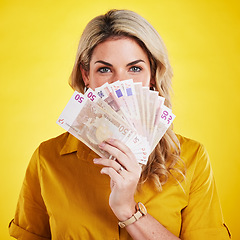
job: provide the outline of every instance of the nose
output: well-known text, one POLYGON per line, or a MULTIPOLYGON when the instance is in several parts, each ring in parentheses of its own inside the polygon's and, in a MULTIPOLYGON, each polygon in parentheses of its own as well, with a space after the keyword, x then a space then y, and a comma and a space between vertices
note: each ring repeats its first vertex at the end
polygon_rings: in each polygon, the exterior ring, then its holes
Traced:
POLYGON ((129 79, 128 73, 123 69, 118 69, 113 75, 111 81, 112 82, 119 81, 117 80, 121 81, 129 79))

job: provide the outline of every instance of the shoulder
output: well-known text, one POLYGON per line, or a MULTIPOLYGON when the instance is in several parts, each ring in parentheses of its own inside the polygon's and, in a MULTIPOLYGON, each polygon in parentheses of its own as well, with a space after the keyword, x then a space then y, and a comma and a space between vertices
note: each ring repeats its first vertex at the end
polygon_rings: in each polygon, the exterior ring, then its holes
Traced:
POLYGON ((53 151, 61 152, 62 149, 66 143, 69 136, 69 133, 67 132, 64 133, 58 136, 47 140, 41 143, 39 147, 40 151, 43 152, 48 151, 46 152, 53 151))
POLYGON ((184 161, 186 168, 186 176, 187 182, 191 188, 192 192, 195 189, 199 189, 199 186, 201 186, 208 182, 209 184, 213 182, 213 174, 209 156, 206 149, 203 144, 202 144, 197 141, 178 135, 176 136, 178 137, 180 144, 181 148, 181 152, 180 156, 183 161, 184 161))
POLYGON ((67 132, 64 133, 56 137, 50 139, 41 143, 38 149, 39 155, 39 157, 46 160, 53 159, 58 159, 66 154, 76 152, 79 144, 79 140, 67 132))
POLYGON ((40 145, 40 146, 45 147, 52 146, 50 147, 55 146, 57 147, 58 146, 63 147, 66 142, 70 134, 68 132, 64 132, 66 133, 63 133, 55 137, 54 137, 42 142, 40 145))
POLYGON ((197 141, 183 136, 178 134, 176 134, 180 144, 181 153, 180 155, 182 159, 189 168, 189 165, 197 164, 201 161, 202 164, 206 164, 209 163, 209 157, 206 149, 203 144, 197 141))
POLYGON ((203 147, 203 145, 199 142, 195 140, 188 138, 179 134, 176 134, 177 137, 180 143, 181 149, 181 150, 185 150, 186 148, 189 149, 189 148, 193 150, 195 150, 201 147, 203 147))

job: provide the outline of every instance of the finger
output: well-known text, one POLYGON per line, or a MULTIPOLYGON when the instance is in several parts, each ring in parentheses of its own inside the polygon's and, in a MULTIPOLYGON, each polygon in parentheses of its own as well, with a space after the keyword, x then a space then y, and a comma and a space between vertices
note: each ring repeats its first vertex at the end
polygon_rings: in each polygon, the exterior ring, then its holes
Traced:
POLYGON ((105 141, 106 142, 112 146, 114 146, 115 147, 128 156, 132 159, 136 159, 135 156, 129 147, 121 141, 117 139, 110 138, 105 141))
POLYGON ((122 180, 122 176, 116 172, 113 168, 105 167, 103 168, 102 168, 100 172, 102 173, 100 174, 105 174, 109 176, 113 182, 114 182, 118 185, 120 184, 122 180))
POLYGON ((130 192, 127 193, 131 193, 131 189, 135 192, 137 184, 139 180, 139 176, 135 174, 131 174, 126 172, 126 170, 124 170, 118 174, 113 168, 105 167, 100 170, 101 174, 105 174, 109 176, 113 182, 117 187, 120 190, 125 190, 129 189, 130 191, 130 192), (122 176, 122 175, 125 171, 127 175, 127 176, 124 180, 122 176))
POLYGON ((117 161, 129 171, 133 171, 134 169, 134 164, 132 164, 132 162, 129 156, 128 156, 124 153, 115 147, 104 142, 100 144, 99 147, 105 151, 107 151, 107 152, 115 157, 116 157, 117 161))
POLYGON ((117 162, 113 160, 102 158, 97 158, 93 159, 93 161, 95 164, 103 165, 104 166, 113 168, 115 171, 123 177, 126 176, 126 171, 124 167, 117 162))
MULTIPOLYGON (((121 141, 117 139, 110 138, 105 141, 105 142, 116 148, 126 155, 128 158, 128 163, 131 169, 134 170, 140 166, 137 160, 135 155, 133 153, 131 149, 125 144, 121 141)), ((121 159, 116 156, 115 156, 117 159, 121 161, 121 159)), ((121 164, 123 164, 122 162, 121 164)), ((128 170, 130 170, 129 168, 128 170)))

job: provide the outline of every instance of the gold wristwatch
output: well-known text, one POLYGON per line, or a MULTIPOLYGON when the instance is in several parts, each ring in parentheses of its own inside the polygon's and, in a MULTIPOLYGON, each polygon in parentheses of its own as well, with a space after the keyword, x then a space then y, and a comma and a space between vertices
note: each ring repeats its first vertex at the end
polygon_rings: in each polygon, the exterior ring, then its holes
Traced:
POLYGON ((147 213, 147 211, 144 205, 140 202, 139 201, 136 205, 136 208, 137 212, 131 217, 125 221, 119 222, 118 225, 122 228, 123 228, 135 222, 140 218, 143 216, 145 216, 147 213))

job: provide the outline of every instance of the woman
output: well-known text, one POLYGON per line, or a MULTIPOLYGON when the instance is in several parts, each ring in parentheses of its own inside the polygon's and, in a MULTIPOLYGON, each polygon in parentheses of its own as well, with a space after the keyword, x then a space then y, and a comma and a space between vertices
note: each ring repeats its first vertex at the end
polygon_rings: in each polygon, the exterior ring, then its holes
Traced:
MULTIPOLYGON (((100 144, 101 148, 117 158, 117 161, 100 158, 86 146, 67 132, 40 145, 33 155, 27 170, 20 196, 15 217, 10 224, 10 235, 19 239, 189 239, 228 239, 230 236, 224 223, 208 156, 203 146, 195 141, 174 134, 173 130, 169 129, 150 156, 147 165, 142 168, 137 162, 131 150, 121 142, 115 139, 110 139, 100 144)), ((106 82, 110 83, 119 80, 131 79, 155 90, 166 99, 165 104, 171 108, 170 91, 172 72, 163 42, 152 26, 144 19, 135 13, 127 10, 113 10, 95 18, 87 25, 80 40, 75 64, 71 75, 70 84, 73 89, 83 92, 88 87, 95 89, 106 82)))

